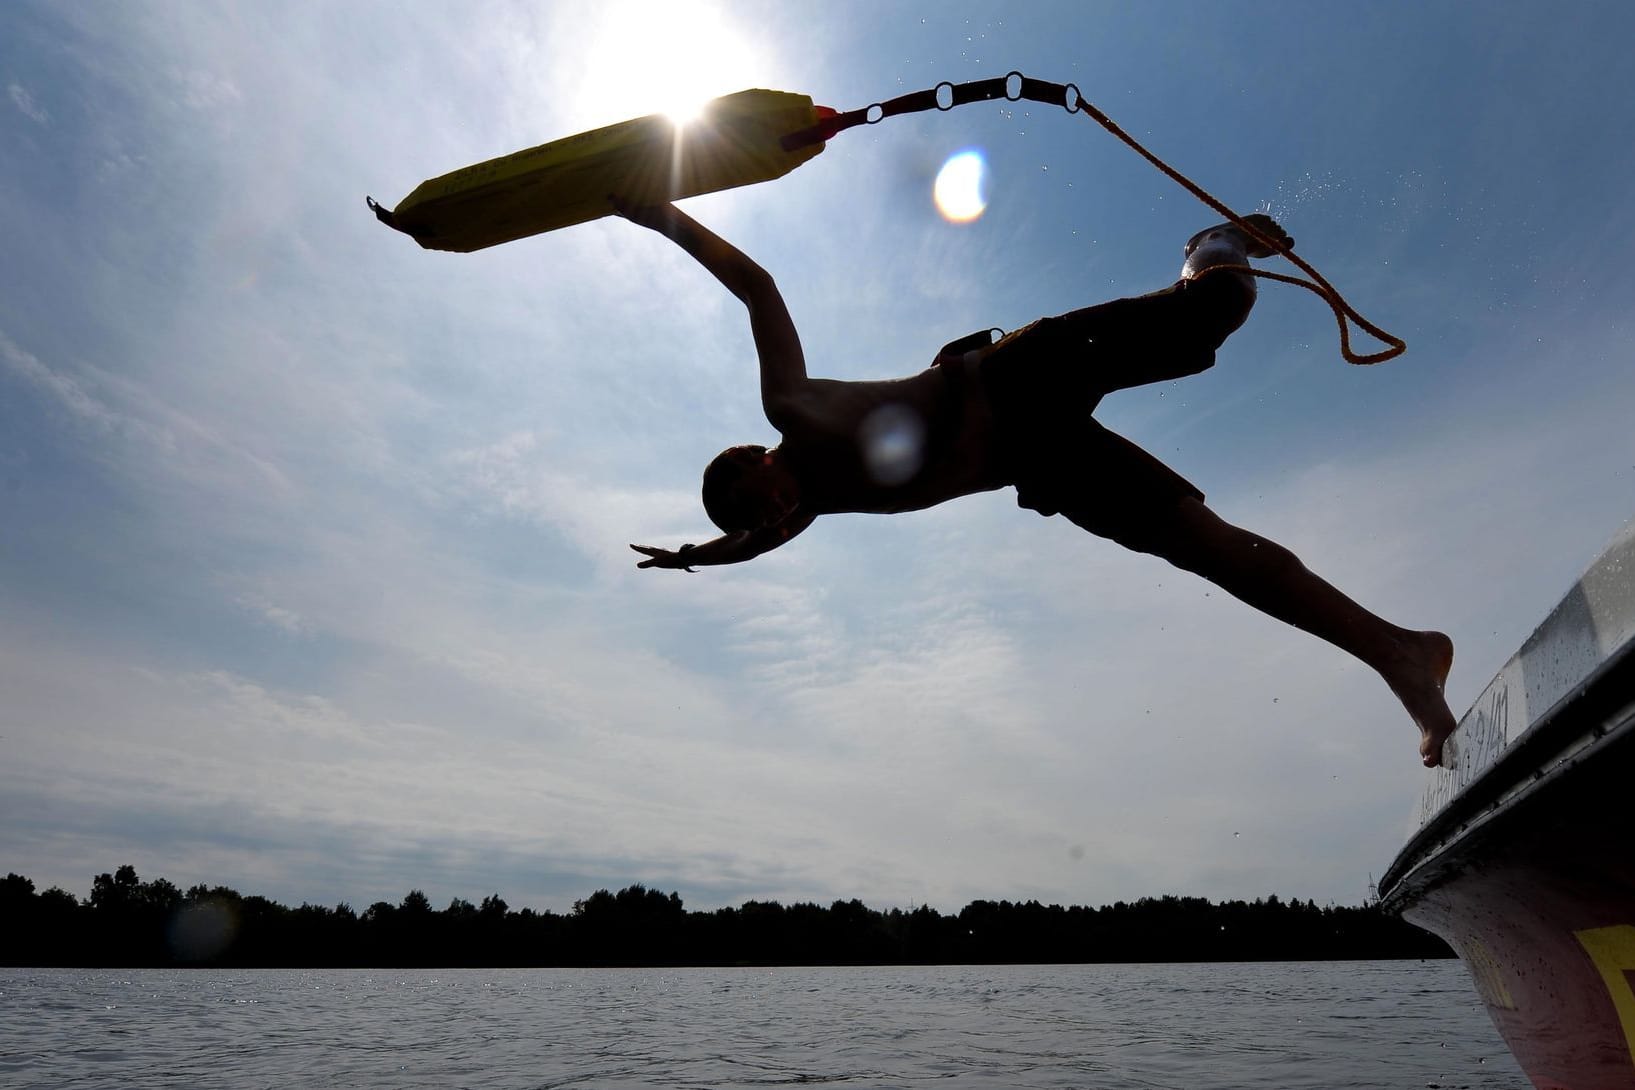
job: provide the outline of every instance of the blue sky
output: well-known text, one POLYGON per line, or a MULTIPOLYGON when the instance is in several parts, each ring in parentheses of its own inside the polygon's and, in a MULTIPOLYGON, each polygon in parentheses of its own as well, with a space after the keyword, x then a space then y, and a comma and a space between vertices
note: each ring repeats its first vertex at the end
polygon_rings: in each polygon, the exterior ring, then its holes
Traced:
MULTIPOLYGON (((696 575, 636 570, 626 543, 680 544, 709 532, 695 493, 702 465, 725 444, 768 440, 742 308, 663 239, 610 219, 466 256, 426 252, 373 221, 363 195, 395 203, 423 177, 665 106, 674 95, 774 86, 841 108, 1013 69, 1066 82, 1238 210, 1269 209, 1361 311, 1410 343, 1406 357, 1368 369, 1343 363, 1328 310, 1304 291, 1273 285, 1206 375, 1111 397, 1098 415, 1197 481, 1221 515, 1290 545, 1317 571, 1393 621, 1449 631, 1459 648, 1449 696, 1460 713, 1635 507, 1635 378, 1629 365, 1634 124, 1628 5, 1432 4, 626 5, 541 5, 6 5, 0 9, 0 699, 0 867, 84 894, 92 875, 130 861, 143 875, 230 885, 292 903, 488 895, 559 911, 594 889, 645 881, 704 909, 753 897, 958 908, 977 896, 1093 904, 1165 893, 1358 902, 1402 841, 1422 779, 1413 727, 1367 669, 1188 576, 988 494, 915 515, 828 518, 777 555, 696 575)), ((818 375, 866 379, 912 373, 950 338, 1165 285, 1211 213, 1093 125, 1039 105, 996 103, 848 132, 787 178, 685 204, 778 277, 818 375), (987 156, 989 206, 972 224, 946 223, 930 201, 936 169, 969 147, 987 156)))

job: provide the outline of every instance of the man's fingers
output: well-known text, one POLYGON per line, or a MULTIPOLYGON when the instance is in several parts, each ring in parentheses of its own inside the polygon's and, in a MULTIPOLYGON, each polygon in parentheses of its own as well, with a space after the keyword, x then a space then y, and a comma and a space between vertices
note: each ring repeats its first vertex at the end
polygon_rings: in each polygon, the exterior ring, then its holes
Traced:
POLYGON ((631 549, 649 558, 638 563, 638 568, 649 568, 662 565, 663 561, 671 555, 668 551, 660 548, 629 544, 631 549))
POLYGON ((657 230, 667 227, 673 219, 674 207, 666 201, 658 204, 641 204, 635 203, 617 194, 611 193, 606 196, 617 214, 636 224, 657 230))
POLYGON ((608 198, 616 213, 621 217, 635 224, 655 229, 661 221, 651 206, 636 205, 616 194, 610 194, 608 198))
MULTIPOLYGON (((1255 229, 1286 249, 1293 249, 1294 241, 1282 227, 1270 216, 1263 213, 1254 213, 1244 217, 1245 221, 1255 229)), ((1269 250, 1251 238, 1251 256, 1260 257, 1270 256, 1277 251, 1269 250)))

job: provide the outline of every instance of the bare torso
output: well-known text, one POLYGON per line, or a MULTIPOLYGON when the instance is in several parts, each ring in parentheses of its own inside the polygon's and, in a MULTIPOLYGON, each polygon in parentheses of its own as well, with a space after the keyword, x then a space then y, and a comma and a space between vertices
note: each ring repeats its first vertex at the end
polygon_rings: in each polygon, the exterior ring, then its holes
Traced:
POLYGON ((974 356, 952 359, 909 377, 885 381, 808 380, 799 393, 782 401, 769 416, 784 438, 779 448, 800 483, 802 508, 812 514, 848 512, 888 513, 924 509, 957 497, 1005 486, 995 463, 992 418, 974 356))

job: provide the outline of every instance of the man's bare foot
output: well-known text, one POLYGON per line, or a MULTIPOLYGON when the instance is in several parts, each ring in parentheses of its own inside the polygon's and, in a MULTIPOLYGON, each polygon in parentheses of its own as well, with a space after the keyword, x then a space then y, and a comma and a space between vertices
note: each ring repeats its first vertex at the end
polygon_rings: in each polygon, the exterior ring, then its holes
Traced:
POLYGON ((1381 671, 1392 690, 1421 731, 1420 755, 1426 768, 1442 765, 1444 744, 1458 724, 1446 702, 1443 690, 1453 659, 1454 647, 1449 637, 1439 631, 1410 632, 1398 646, 1398 653, 1388 668, 1381 671))

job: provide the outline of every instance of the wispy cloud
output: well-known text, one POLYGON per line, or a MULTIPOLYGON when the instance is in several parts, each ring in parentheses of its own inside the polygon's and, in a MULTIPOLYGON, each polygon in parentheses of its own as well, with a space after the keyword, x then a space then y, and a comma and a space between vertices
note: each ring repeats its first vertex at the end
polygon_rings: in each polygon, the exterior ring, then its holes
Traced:
POLYGON ((46 394, 75 417, 98 428, 110 431, 139 427, 135 421, 111 409, 101 400, 87 391, 84 384, 72 376, 53 370, 32 354, 23 350, 0 330, 0 358, 12 372, 46 394))
POLYGON ((7 94, 14 106, 29 120, 41 126, 50 125, 51 117, 35 100, 29 90, 16 81, 8 83, 7 94))
POLYGON ((221 432, 218 428, 171 406, 134 380, 87 364, 74 369, 50 366, 17 345, 0 329, 0 362, 77 421, 105 439, 120 440, 124 444, 97 452, 113 465, 128 470, 134 449, 144 467, 164 463, 170 474, 197 484, 212 483, 223 490, 237 484, 247 471, 260 485, 287 493, 292 486, 278 467, 221 432))
MULTIPOLYGON (((754 564, 693 574, 637 570, 627 543, 677 544, 711 533, 697 501, 698 472, 721 445, 774 437, 759 411, 756 361, 741 306, 673 245, 621 222, 598 223, 474 255, 428 254, 367 216, 363 192, 391 201, 425 177, 599 122, 562 28, 589 8, 515 8, 475 21, 412 3, 360 46, 348 13, 316 5, 301 18, 159 6, 134 19, 52 8, 86 44, 7 92, 15 108, 68 149, 52 168, 88 165, 86 188, 59 187, 36 159, 0 158, 23 215, 49 224, 17 267, 59 268, 61 290, 0 311, 0 576, 0 791, 6 867, 75 889, 123 861, 179 881, 225 881, 292 901, 483 895, 561 909, 596 886, 643 879, 681 890, 697 908, 757 895, 957 906, 978 895, 1095 901, 1160 892, 1353 899, 1398 844, 1417 781, 1413 728, 1367 668, 1168 567, 988 494, 911 516, 830 518, 754 564)), ((987 70, 992 56, 1048 78, 1088 63, 1128 101, 1113 104, 1246 193, 1295 177, 1303 243, 1334 258, 1369 315, 1413 329, 1413 357, 1362 376, 1331 362, 1321 310, 1271 294, 1210 375, 1108 404, 1107 417, 1198 478, 1223 516, 1291 545, 1313 568, 1392 620, 1447 628, 1459 642, 1455 699, 1472 696, 1628 511, 1632 388, 1617 307, 1633 223, 1588 203, 1563 204, 1544 248, 1532 206, 1503 191, 1512 161, 1575 162, 1574 185, 1622 184, 1627 148, 1585 167, 1542 130, 1465 166, 1442 156, 1441 120, 1390 96, 1363 96, 1407 165, 1372 170, 1335 140, 1332 166, 1274 159, 1286 140, 1226 141, 1137 49, 1067 57, 1035 20, 1005 18, 978 58, 930 10, 882 9, 880 25, 744 23, 731 5, 720 16, 750 41, 822 40, 825 48, 758 52, 767 84, 834 93, 837 106, 987 70), (870 42, 886 23, 916 28, 882 54, 870 42), (1526 259, 1494 256, 1492 239, 1526 240, 1526 259)), ((849 134, 787 180, 694 200, 688 207, 779 275, 817 375, 881 379, 919 367, 946 338, 1162 284, 1204 212, 1153 196, 1164 183, 1064 120, 992 102, 849 134), (947 153, 983 144, 997 169, 989 215, 965 229, 944 225, 928 207, 929 179, 947 153)), ((1249 79, 1230 97, 1262 133, 1328 132, 1332 110, 1249 79)), ((609 38, 603 82, 640 76, 609 38)), ((1182 35, 1165 48, 1217 58, 1219 41, 1182 35)))

